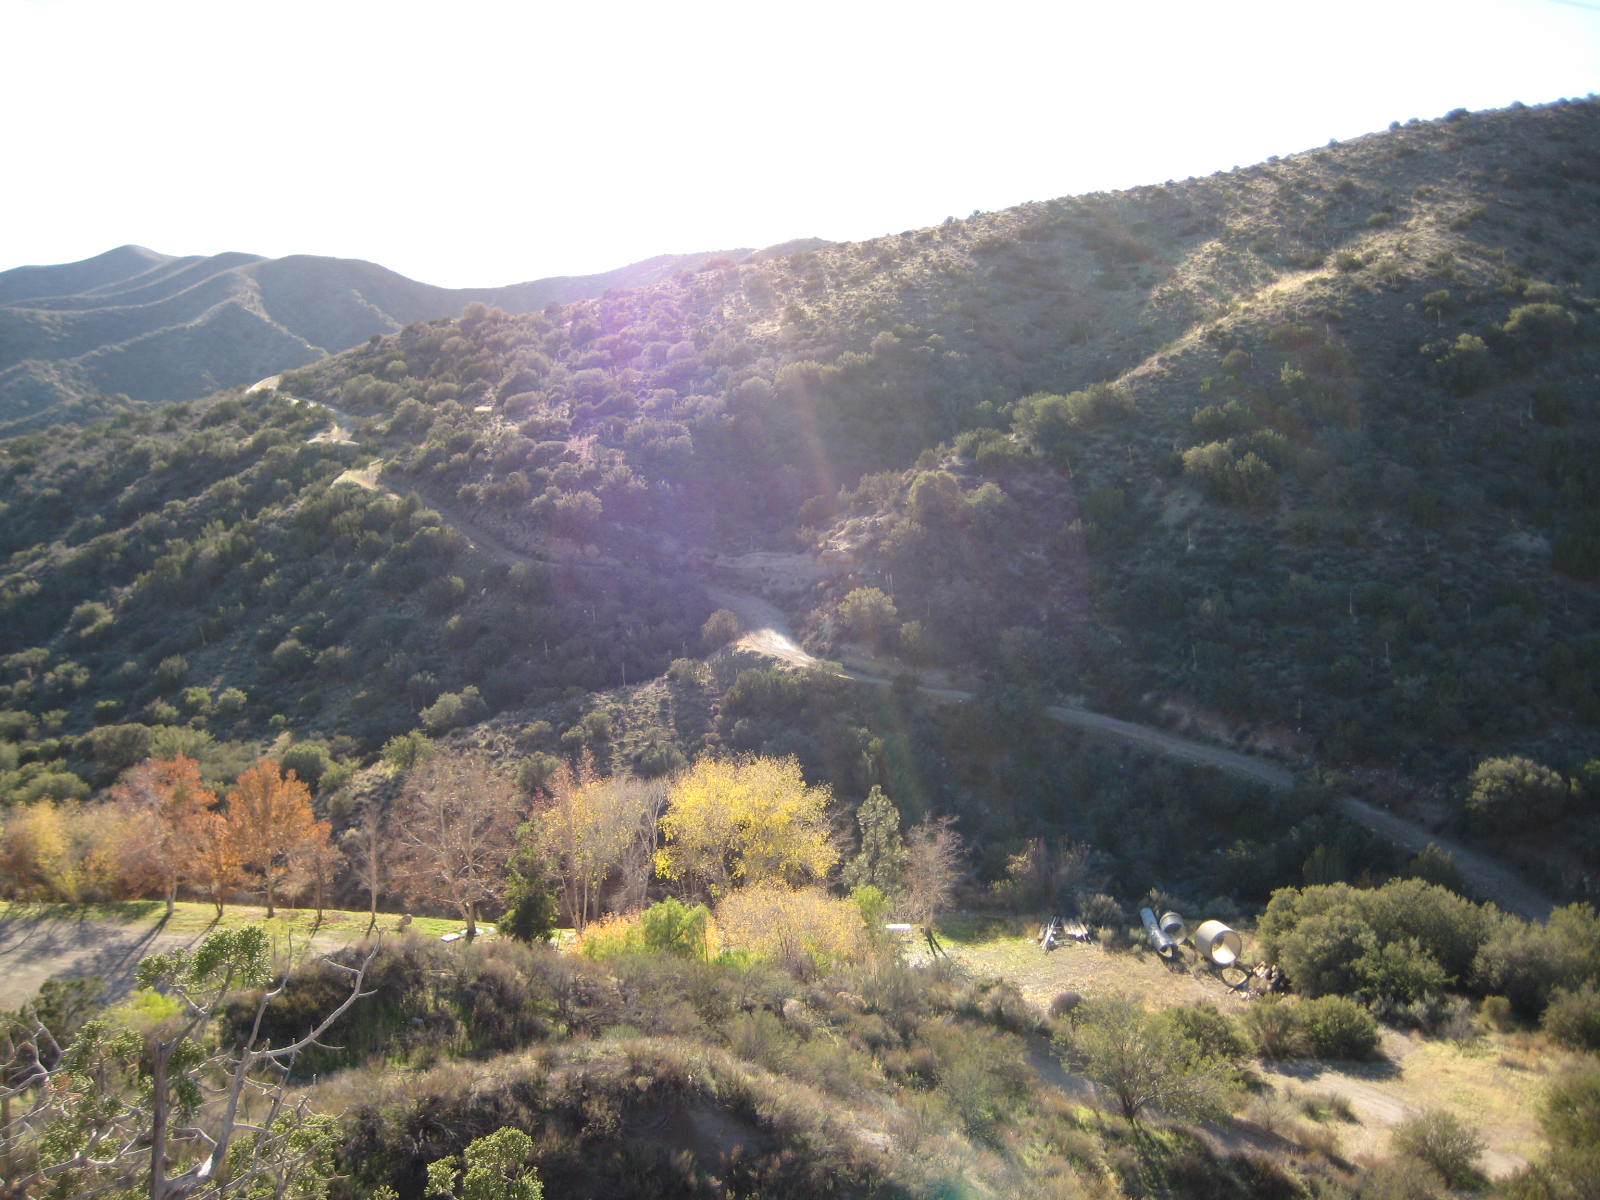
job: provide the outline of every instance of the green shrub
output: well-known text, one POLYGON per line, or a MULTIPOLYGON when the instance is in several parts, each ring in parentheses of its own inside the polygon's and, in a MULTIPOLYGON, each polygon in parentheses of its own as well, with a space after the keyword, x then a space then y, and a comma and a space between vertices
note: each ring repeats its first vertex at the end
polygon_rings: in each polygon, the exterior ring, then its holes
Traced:
POLYGON ((715 651, 735 640, 740 636, 741 624, 737 615, 729 610, 717 609, 707 620, 701 628, 701 640, 704 651, 708 653, 715 651))
POLYGON ((1579 1050, 1600 1051, 1600 987, 1591 982, 1576 990, 1563 988, 1555 992, 1543 1017, 1543 1028, 1555 1040, 1579 1050))
POLYGON ((481 720, 489 713, 477 686, 469 686, 458 693, 444 693, 431 705, 423 709, 419 715, 425 727, 432 733, 438 734, 481 720))
POLYGON ((1166 1010, 1163 1015, 1179 1036, 1192 1045, 1202 1054, 1237 1066, 1250 1055, 1250 1042, 1241 1034, 1238 1022, 1217 1008, 1215 1004, 1208 1003, 1199 1005, 1187 1005, 1166 1010))
POLYGON ((1368 1059, 1379 1056, 1380 1041, 1377 1024, 1371 1013, 1351 999, 1341 996, 1324 996, 1302 1001, 1295 1007, 1295 1022, 1305 1046, 1312 1055, 1322 1058, 1368 1059))
POLYGON ((648 907, 640 916, 639 931, 645 948, 650 951, 668 953, 691 958, 704 959, 707 954, 707 933, 711 918, 711 912, 702 903, 690 907, 671 897, 648 907))
POLYGON ((383 746, 381 753, 383 760, 392 768, 403 773, 411 770, 434 751, 434 741, 419 731, 413 730, 390 738, 383 746))
POLYGON ((1295 1057, 1302 1052, 1293 1004, 1282 996, 1268 995, 1260 998, 1249 1006, 1242 1016, 1241 1023, 1245 1033, 1260 1056, 1267 1059, 1278 1059, 1295 1057))
POLYGON ((1511 1002, 1506 996, 1490 995, 1483 998, 1480 1005, 1480 1018, 1489 1028, 1498 1032, 1504 1032, 1510 1029, 1513 1023, 1513 1014, 1511 1002))
POLYGON ((1526 757, 1509 756, 1483 760, 1472 773, 1465 809, 1470 823, 1477 832, 1491 833, 1546 824, 1562 815, 1571 792, 1568 783, 1560 774, 1526 757))
POLYGON ((1400 1154, 1423 1162, 1436 1171, 1451 1189, 1464 1190, 1481 1186, 1484 1178, 1477 1164, 1487 1146, 1483 1138, 1453 1114, 1439 1110, 1431 1110, 1394 1127, 1391 1136, 1391 1146, 1400 1154))

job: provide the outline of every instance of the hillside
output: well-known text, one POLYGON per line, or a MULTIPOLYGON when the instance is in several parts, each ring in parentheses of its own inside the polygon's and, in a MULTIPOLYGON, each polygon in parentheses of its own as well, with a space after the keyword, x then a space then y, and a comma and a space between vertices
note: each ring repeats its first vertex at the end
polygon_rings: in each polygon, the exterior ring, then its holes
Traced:
MULTIPOLYGON (((1130 836, 1122 788, 1062 807, 1084 765, 1039 722, 1043 705, 1061 700, 1259 750, 1447 829, 1492 836, 1558 895, 1572 894, 1596 832, 1588 763, 1598 755, 1596 449, 1595 102, 1421 121, 1225 175, 1033 205, 868 242, 707 264, 646 286, 520 315, 476 303, 460 321, 415 322, 249 395, 237 392, 6 443, 6 685, 28 793, 108 781, 110 729, 197 727, 221 740, 295 735, 359 759, 419 722, 437 732, 500 713, 525 754, 593 748, 620 761, 671 763, 719 746, 791 750, 841 787, 890 782, 920 810, 961 812, 996 862, 1028 831, 1074 832, 1138 861, 1163 822, 1152 804, 1147 835, 1130 836), (710 578, 743 593, 766 591, 824 657, 865 647, 893 670, 942 670, 980 693, 979 716, 953 722, 935 706, 898 724, 868 699, 806 717, 804 689, 763 701, 692 689, 648 714, 639 688, 701 650, 710 578), (1573 783, 1542 824, 1467 816, 1468 774, 1481 759, 1517 754, 1541 761, 1573 783)), ((1330 833, 1309 829, 1231 885, 1258 897, 1330 833)), ((115 289, 80 264, 73 286, 115 289)))
POLYGON ((50 266, 28 266, 0 272, 0 431, 14 432, 105 413, 130 400, 138 405, 196 398, 316 360, 413 321, 458 315, 468 302, 486 302, 514 312, 532 311, 620 287, 643 286, 704 263, 711 255, 665 255, 598 275, 552 278, 496 288, 446 289, 416 282, 368 262, 299 255, 277 259, 234 253, 203 257, 173 257, 126 245, 82 262, 50 266))

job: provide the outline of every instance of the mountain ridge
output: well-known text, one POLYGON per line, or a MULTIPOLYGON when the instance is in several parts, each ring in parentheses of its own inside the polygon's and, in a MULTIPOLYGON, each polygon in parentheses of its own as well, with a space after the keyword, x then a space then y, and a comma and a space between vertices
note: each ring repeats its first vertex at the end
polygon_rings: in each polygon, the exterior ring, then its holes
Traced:
POLYGON ((487 303, 511 311, 529 311, 619 287, 641 286, 720 257, 738 259, 750 251, 658 256, 594 275, 554 277, 499 287, 453 289, 420 283, 369 261, 310 255, 269 258, 232 251, 210 256, 170 256, 129 244, 76 263, 19 267, 0 273, 0 430, 17 432, 108 409, 94 398, 123 396, 138 404, 190 399, 300 366, 406 324, 458 315, 471 302, 487 303), (261 328, 247 330, 239 314, 255 319, 261 328), (207 327, 221 321, 226 337, 207 327))

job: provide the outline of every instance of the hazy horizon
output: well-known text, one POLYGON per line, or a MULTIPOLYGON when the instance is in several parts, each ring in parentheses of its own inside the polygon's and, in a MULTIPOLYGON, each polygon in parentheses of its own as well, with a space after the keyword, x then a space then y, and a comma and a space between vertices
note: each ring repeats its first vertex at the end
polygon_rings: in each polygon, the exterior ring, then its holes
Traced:
POLYGON ((12 133, 19 180, 0 242, 0 269, 80 261, 129 243, 174 256, 240 252, 367 259, 427 284, 487 288, 557 275, 594 274, 661 254, 762 247, 808 236, 850 242, 1023 203, 1210 174, 1378 131, 1394 121, 1592 94, 1600 77, 1600 6, 1576 0, 1481 0, 1452 7, 1447 22, 1431 7, 1360 2, 1326 15, 1251 2, 1225 13, 1160 2, 1124 12, 999 0, 977 23, 897 1, 869 8, 827 2, 782 12, 724 3, 532 14, 522 5, 488 2, 454 18, 418 5, 354 3, 323 10, 295 0, 268 10, 164 0, 135 8, 98 0, 8 0, 0 9, 0 32, 20 53, 0 88, 23 120, 12 133))

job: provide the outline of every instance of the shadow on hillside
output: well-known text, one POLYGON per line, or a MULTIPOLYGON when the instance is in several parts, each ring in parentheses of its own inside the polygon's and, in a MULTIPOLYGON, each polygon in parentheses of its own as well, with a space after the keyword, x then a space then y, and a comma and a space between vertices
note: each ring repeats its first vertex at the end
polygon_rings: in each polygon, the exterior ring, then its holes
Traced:
POLYGON ((1267 1065, 1267 1071, 1305 1081, 1314 1081, 1327 1072, 1336 1071, 1343 1075, 1373 1082, 1380 1082, 1398 1079, 1403 1073, 1401 1065, 1388 1057, 1378 1060, 1334 1060, 1304 1059, 1275 1061, 1267 1065))

